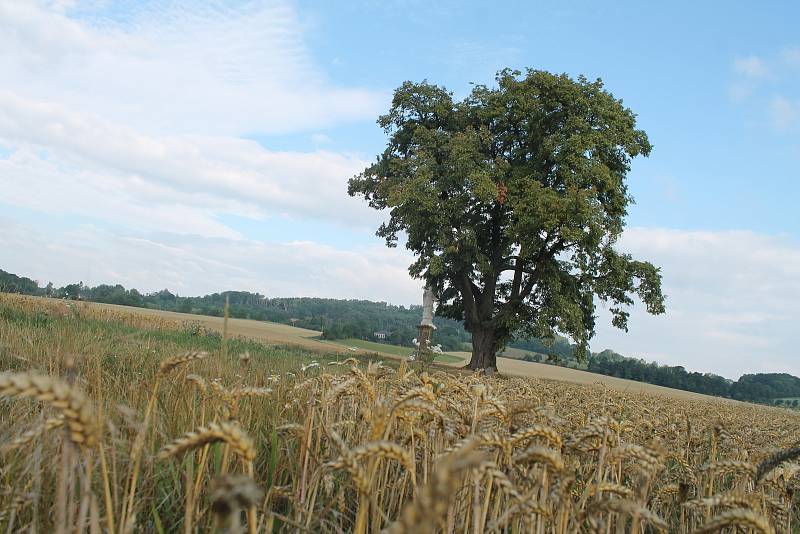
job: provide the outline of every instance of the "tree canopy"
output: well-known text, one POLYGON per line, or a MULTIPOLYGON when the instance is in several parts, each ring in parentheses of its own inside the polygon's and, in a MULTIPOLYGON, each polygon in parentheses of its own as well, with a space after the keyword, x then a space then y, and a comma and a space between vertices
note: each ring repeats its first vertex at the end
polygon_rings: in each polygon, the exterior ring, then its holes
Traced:
POLYGON ((495 367, 495 354, 515 335, 543 338, 564 334, 577 343, 576 354, 582 358, 595 329, 595 299, 608 303, 614 326, 626 329, 634 294, 642 300, 650 314, 665 312, 659 268, 615 250, 631 199, 625 180, 633 157, 650 154, 651 146, 644 131, 636 128, 635 115, 602 87, 602 82, 532 70, 524 72, 504 70, 497 74, 495 88, 477 84, 466 98, 457 102, 445 88, 430 84, 406 82, 395 91, 390 111, 377 120, 388 136, 387 147, 374 163, 349 181, 349 194, 362 196, 376 210, 388 209, 390 217, 376 232, 394 247, 402 237, 417 259, 409 268, 411 276, 424 278, 438 296, 437 314, 463 321, 473 340, 472 369, 495 367))

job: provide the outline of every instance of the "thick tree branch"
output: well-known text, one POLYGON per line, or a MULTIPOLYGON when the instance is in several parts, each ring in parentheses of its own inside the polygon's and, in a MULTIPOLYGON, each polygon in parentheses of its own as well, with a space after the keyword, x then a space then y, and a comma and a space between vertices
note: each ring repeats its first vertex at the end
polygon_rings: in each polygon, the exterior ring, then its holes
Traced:
POLYGON ((479 320, 478 313, 478 307, 476 297, 476 293, 479 297, 480 294, 477 287, 472 281, 466 271, 461 271, 460 276, 459 285, 461 286, 462 298, 465 308, 465 321, 468 326, 478 324, 479 320))

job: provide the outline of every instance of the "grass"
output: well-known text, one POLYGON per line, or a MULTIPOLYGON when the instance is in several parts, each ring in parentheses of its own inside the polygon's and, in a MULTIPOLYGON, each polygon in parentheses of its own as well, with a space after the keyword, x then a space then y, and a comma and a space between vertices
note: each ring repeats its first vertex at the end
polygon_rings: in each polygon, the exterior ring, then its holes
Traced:
POLYGON ((403 357, 408 357, 413 353, 414 349, 407 347, 368 341, 352 338, 349 339, 329 340, 330 343, 348 348, 352 347, 369 351, 385 353, 403 357))
MULTIPOLYGON (((531 361, 526 359, 526 357, 532 357, 538 355, 540 359, 540 362, 547 362, 548 356, 545 354, 512 347, 507 347, 502 353, 502 357, 524 361, 531 361)), ((567 368, 581 370, 587 370, 589 366, 585 363, 572 360, 568 362, 567 368)))
MULTIPOLYGON (((60 315, 39 311, 33 314, 26 314, 4 303, 0 307, 0 320, 5 320, 7 327, 18 327, 17 336, 29 333, 30 353, 36 358, 43 358, 52 347, 57 347, 60 353, 75 353, 88 352, 102 354, 104 363, 114 361, 115 365, 138 365, 160 360, 171 354, 189 351, 221 352, 224 338, 215 331, 207 330, 194 324, 179 324, 167 322, 148 322, 148 318, 138 319, 135 315, 110 319, 99 318, 93 313, 82 316, 80 310, 65 307, 65 312, 60 315)), ((226 340, 228 352, 232 354, 250 353, 253 358, 269 361, 272 368, 277 372, 293 369, 298 365, 320 359, 324 355, 293 346, 276 346, 242 337, 232 337, 226 340)), ((9 345, 0 336, 0 357, 9 356, 9 345)), ((25 358, 11 358, 12 368, 24 368, 25 358)), ((3 337, 12 337, 7 328, 3 337)), ((327 357, 336 359, 336 355, 332 354, 327 357)))
MULTIPOLYGON (((376 353, 388 357, 407 357, 414 350, 408 347, 399 347, 387 344, 358 340, 343 340, 327 341, 320 338, 321 332, 271 322, 240 319, 229 319, 228 330, 231 334, 270 344, 295 347, 324 354, 329 353, 335 347, 343 357, 353 354, 347 348, 356 347, 361 355, 376 353)), ((223 328, 223 319, 219 317, 204 316, 167 311, 98 303, 83 302, 78 305, 81 309, 133 314, 144 317, 190 325, 195 328, 199 327, 207 331, 221 333, 223 328)), ((436 362, 456 364, 464 359, 451 354, 438 356, 436 362)), ((40 299, 54 304, 60 301, 49 299, 40 299)))
MULTIPOLYGON (((397 356, 406 358, 414 352, 413 348, 368 341, 352 338, 339 340, 329 340, 330 343, 348 348, 351 347, 367 351, 397 356)), ((445 363, 455 363, 462 362, 465 360, 460 356, 447 353, 444 353, 436 356, 435 361, 445 363)))
POLYGON ((502 354, 505 357, 519 359, 523 359, 529 355, 534 355, 535 353, 521 349, 511 347, 507 347, 502 354))
POLYGON ((0 294, 0 385, 0 531, 75 532, 381 532, 533 532, 553 534, 576 532, 761 532, 797 532, 800 477, 800 416, 791 410, 695 398, 679 398, 535 378, 471 374, 439 368, 418 369, 401 362, 392 367, 352 358, 238 338, 168 318, 0 294))

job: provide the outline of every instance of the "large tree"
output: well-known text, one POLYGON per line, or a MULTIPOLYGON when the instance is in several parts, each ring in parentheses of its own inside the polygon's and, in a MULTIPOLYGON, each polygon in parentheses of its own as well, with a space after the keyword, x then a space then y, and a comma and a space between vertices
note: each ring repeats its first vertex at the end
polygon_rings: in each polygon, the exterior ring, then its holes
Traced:
POLYGON ((659 268, 614 250, 632 200, 625 182, 632 157, 649 154, 651 147, 645 132, 636 128, 635 115, 603 88, 602 82, 532 70, 522 72, 505 70, 497 74, 495 87, 477 85, 464 100, 456 101, 445 88, 431 84, 406 82, 395 91, 390 111, 377 120, 388 135, 388 145, 377 161, 349 181, 349 195, 362 195, 375 210, 390 209, 390 217, 376 232, 394 247, 402 235, 418 259, 408 268, 412 276, 425 279, 439 298, 437 314, 462 320, 473 339, 471 369, 496 368, 496 355, 513 336, 551 337, 563 333, 577 344, 576 354, 582 358, 595 331, 595 300, 608 304, 614 325, 626 331, 632 297, 637 294, 651 314, 665 312, 659 268))

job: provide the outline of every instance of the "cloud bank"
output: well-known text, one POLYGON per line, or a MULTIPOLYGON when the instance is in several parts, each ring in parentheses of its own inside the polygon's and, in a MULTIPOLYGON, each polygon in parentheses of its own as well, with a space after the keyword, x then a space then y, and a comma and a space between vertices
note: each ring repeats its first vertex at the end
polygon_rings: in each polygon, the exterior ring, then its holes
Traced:
POLYGON ((256 134, 312 131, 330 124, 375 118, 386 96, 366 89, 333 87, 314 66, 302 42, 303 28, 290 5, 282 3, 246 3, 236 6, 149 2, 126 16, 124 24, 100 12, 71 19, 64 11, 23 0, 0 4, 0 69, 7 81, 0 92, 0 144, 11 156, 0 160, 4 202, 42 211, 86 215, 135 228, 155 227, 205 236, 233 236, 235 232, 219 222, 220 216, 229 215, 258 219, 273 215, 319 218, 347 225, 373 225, 377 218, 364 205, 343 195, 347 179, 366 166, 358 155, 320 150, 311 152, 273 151, 243 137, 256 134), (39 191, 33 199, 27 192, 32 186, 39 191))
POLYGON ((624 354, 707 372, 716 372, 734 377, 749 371, 800 373, 796 344, 792 338, 797 316, 796 304, 800 299, 800 244, 787 236, 771 236, 745 231, 713 232, 634 228, 626 231, 620 244, 621 248, 662 267, 664 291, 667 295, 667 314, 662 316, 649 316, 639 307, 635 307, 630 320, 630 335, 611 328, 607 313, 601 312, 601 324, 592 349, 612 348, 624 354))

